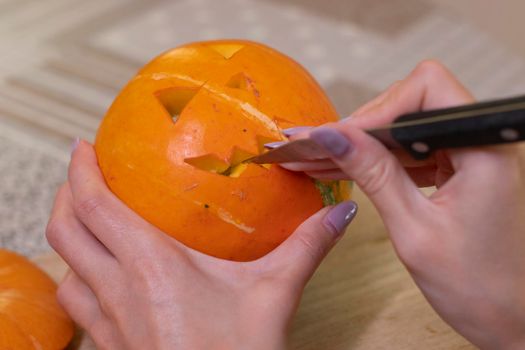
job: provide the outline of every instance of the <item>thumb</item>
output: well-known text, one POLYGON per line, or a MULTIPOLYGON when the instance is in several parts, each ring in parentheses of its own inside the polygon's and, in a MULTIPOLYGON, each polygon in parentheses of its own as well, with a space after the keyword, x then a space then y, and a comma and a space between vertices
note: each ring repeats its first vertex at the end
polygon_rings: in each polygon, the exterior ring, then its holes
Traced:
POLYGON ((402 226, 402 222, 406 216, 425 205, 426 199, 408 175, 395 156, 376 140, 360 129, 353 127, 349 123, 343 126, 336 126, 335 128, 321 127, 311 133, 310 137, 330 154, 332 159, 349 178, 353 179, 370 199, 378 210, 382 218, 389 227, 402 226))
POLYGON ((357 204, 352 201, 345 201, 333 207, 326 207, 321 210, 302 223, 290 237, 271 253, 264 258, 271 260, 271 266, 289 275, 299 279, 304 283, 310 278, 323 259, 344 233, 346 229, 357 213, 357 204))

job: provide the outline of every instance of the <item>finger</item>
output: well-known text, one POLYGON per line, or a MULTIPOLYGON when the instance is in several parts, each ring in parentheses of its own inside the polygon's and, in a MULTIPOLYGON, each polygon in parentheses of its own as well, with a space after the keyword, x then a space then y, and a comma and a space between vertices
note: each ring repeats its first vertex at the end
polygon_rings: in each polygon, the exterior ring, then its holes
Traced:
POLYGON ((57 300, 74 321, 81 327, 88 330, 94 322, 102 317, 102 312, 96 297, 86 283, 73 272, 70 270, 62 282, 61 282, 57 291, 57 300))
POLYGON ((391 93, 391 92, 397 88, 401 81, 397 81, 392 84, 384 91, 376 97, 359 108, 351 114, 351 117, 343 119, 345 122, 353 118, 358 118, 364 116, 370 110, 381 104, 391 93))
POLYGON ((333 156, 332 160, 339 165, 340 169, 356 182, 377 208, 387 225, 403 225, 404 216, 427 204, 427 200, 422 194, 398 161, 384 146, 361 130, 353 127, 344 126, 344 131, 328 128, 320 128, 312 132, 310 137, 333 156))
POLYGON ((405 170, 412 180, 419 187, 428 187, 436 185, 436 176, 437 170, 436 166, 428 166, 430 167, 409 168, 405 168, 405 170))
POLYGON ((347 180, 351 180, 348 174, 344 173, 341 169, 337 169, 321 171, 316 171, 306 172, 307 175, 315 179, 323 181, 347 180))
POLYGON ((62 306, 72 319, 77 324, 89 334, 99 349, 121 349, 125 348, 114 330, 115 322, 109 319, 100 304, 97 297, 86 283, 78 276, 70 270, 62 282, 61 282, 57 291, 57 299, 62 306))
POLYGON ((435 184, 438 189, 442 187, 454 174, 455 170, 451 162, 451 160, 448 154, 451 151, 443 150, 439 150, 435 152, 436 163, 438 168, 437 169, 435 177, 435 184))
POLYGON ((48 241, 51 246, 65 261, 76 273, 91 284, 100 285, 101 276, 109 274, 116 270, 116 260, 100 241, 99 242, 76 217, 73 208, 73 200, 68 182, 58 191, 48 225, 46 229, 46 236, 48 241))
MULTIPOLYGON (((474 99, 467 91, 444 66, 434 61, 425 61, 417 66, 407 78, 395 84, 374 101, 358 111, 344 123, 342 128, 350 126, 362 129, 375 127, 391 123, 400 115, 421 110, 451 106, 470 102, 474 99)), ((431 166, 436 163, 433 157, 424 163, 416 162, 401 152, 395 152, 404 166, 409 167, 431 166)), ((425 179, 425 183, 430 182, 425 179)))
MULTIPOLYGON (((419 187, 428 187, 432 186, 437 185, 437 172, 435 166, 429 166, 431 167, 409 168, 405 168, 405 170, 410 177, 415 183, 419 187)), ((329 169, 331 170, 315 171, 306 171, 305 173, 309 176, 318 180, 334 181, 335 180, 352 180, 349 175, 345 173, 340 169, 329 169)), ((446 179, 442 179, 442 181, 446 181, 446 179)))
MULTIPOLYGON (((519 149, 517 145, 503 145, 499 146, 484 147, 473 149, 463 149, 450 151, 452 164, 455 171, 454 177, 444 185, 442 187, 444 193, 453 193, 459 195, 463 194, 468 198, 470 193, 478 193, 477 199, 480 194, 479 188, 492 188, 497 184, 497 192, 503 194, 505 190, 511 188, 518 183, 522 183, 520 159, 519 149)), ((487 196, 494 197, 492 191, 486 191, 487 196)))
POLYGON ((309 126, 298 126, 286 129, 282 131, 284 135, 290 139, 303 138, 307 136, 309 132, 313 127, 309 126))
POLYGON ((346 229, 357 213, 357 206, 355 202, 349 201, 341 203, 334 207, 326 207, 301 224, 291 236, 277 248, 265 257, 265 264, 271 268, 294 278, 303 285, 311 276, 322 260, 344 233, 346 229))
POLYGON ((408 77, 393 86, 379 102, 360 112, 357 117, 350 118, 348 122, 354 126, 363 129, 381 126, 391 123, 398 117, 404 114, 424 110, 439 108, 449 107, 472 102, 473 97, 448 69, 438 62, 429 60, 421 63, 410 73, 408 77))
MULTIPOLYGON (((391 89, 387 93, 380 103, 373 106, 360 113, 359 118, 351 118, 349 122, 353 124, 353 126, 361 128, 368 128, 375 127, 392 123, 395 119, 404 114, 423 110, 450 107, 474 102, 473 96, 468 91, 455 77, 448 69, 438 62, 434 61, 424 61, 417 66, 410 74, 409 76, 391 89)), ((461 162, 464 157, 468 157, 468 153, 459 152, 449 152, 450 158, 456 158, 456 163, 461 162)))
MULTIPOLYGON (((162 234, 119 200, 108 188, 100 171, 93 147, 86 142, 81 141, 73 152, 69 170, 69 181, 73 198, 75 213, 80 220, 104 245, 117 259, 127 258, 132 260, 145 249, 151 250, 162 238, 162 234)), ((163 246, 162 241, 159 246, 163 246)))
MULTIPOLYGON (((331 159, 324 159, 312 161, 280 163, 279 166, 291 171, 310 172, 310 173, 317 172, 328 171, 333 171, 339 168, 331 159)), ((405 168, 435 168, 435 164, 436 162, 433 156, 430 157, 424 160, 416 160, 413 158, 406 152, 402 150, 390 150, 398 159, 405 168)), ((340 179, 347 178, 347 175, 340 179)))
MULTIPOLYGON (((284 168, 291 171, 304 171, 302 172, 310 171, 331 170, 337 168, 337 165, 330 159, 320 159, 318 160, 310 161, 281 163, 278 165, 284 168)), ((422 160, 416 160, 409 154, 405 151, 400 149, 393 149, 395 150, 390 150, 398 159, 405 168, 409 167, 414 168, 426 167, 435 165, 436 162, 433 155, 426 159, 422 160)))
POLYGON ((330 159, 323 160, 310 161, 300 162, 291 162, 278 164, 282 167, 288 170, 295 171, 304 171, 302 172, 311 171, 330 170, 338 168, 336 164, 330 159))
MULTIPOLYGON (((283 134, 288 137, 289 141, 292 141, 300 139, 307 138, 312 130, 316 127, 308 126, 298 126, 296 127, 295 127, 283 130, 283 134)), ((323 125, 330 126, 336 124, 335 122, 330 122, 323 125)), ((276 143, 274 144, 278 144, 280 143, 276 143)))
POLYGON ((419 168, 424 167, 435 166, 436 162, 434 154, 427 158, 422 160, 417 160, 412 157, 409 153, 402 149, 393 149, 389 151, 399 160, 399 162, 406 168, 419 168))

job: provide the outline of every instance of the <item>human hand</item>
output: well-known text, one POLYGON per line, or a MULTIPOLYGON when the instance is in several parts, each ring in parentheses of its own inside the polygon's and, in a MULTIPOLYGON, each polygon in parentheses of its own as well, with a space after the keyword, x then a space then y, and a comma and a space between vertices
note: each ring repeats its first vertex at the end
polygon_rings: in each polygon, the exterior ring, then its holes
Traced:
POLYGON ((299 129, 294 138, 311 137, 333 155, 329 161, 284 164, 287 169, 305 171, 313 177, 328 179, 350 178, 354 180, 375 205, 384 221, 398 255, 427 299, 440 316, 460 333, 476 345, 484 349, 525 349, 525 164, 517 145, 511 145, 439 151, 428 163, 402 163, 376 140, 368 136, 362 129, 388 124, 401 114, 468 103, 474 101, 472 97, 458 81, 441 65, 432 61, 422 63, 405 79, 395 84, 380 96, 360 109, 348 120, 312 130, 299 129), (419 191, 416 184, 424 186, 436 185, 439 189, 428 197, 419 191))
POLYGON ((271 253, 255 261, 242 263, 223 260, 208 256, 186 247, 146 222, 120 201, 109 191, 99 170, 92 146, 85 142, 80 142, 73 153, 67 182, 59 191, 46 233, 49 243, 64 259, 72 270, 59 286, 58 300, 75 321, 91 335, 99 349, 283 349, 287 327, 297 307, 303 288, 323 258, 341 236, 356 212, 354 202, 344 202, 333 208, 325 208, 303 223, 290 237, 271 253))

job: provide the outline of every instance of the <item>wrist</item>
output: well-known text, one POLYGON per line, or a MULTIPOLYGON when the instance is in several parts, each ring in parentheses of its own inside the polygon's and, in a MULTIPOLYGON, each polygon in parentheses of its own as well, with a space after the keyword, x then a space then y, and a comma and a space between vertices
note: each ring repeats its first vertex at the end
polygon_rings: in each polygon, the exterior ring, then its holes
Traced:
POLYGON ((501 349, 512 350, 521 350, 525 349, 525 320, 523 316, 525 310, 517 312, 509 311, 507 308, 507 312, 503 314, 503 312, 498 313, 494 311, 482 324, 479 324, 479 328, 476 330, 477 336, 472 336, 472 342, 481 349, 486 350, 497 350, 501 349))
POLYGON ((253 317, 248 320, 239 326, 233 345, 231 349, 271 350, 282 350, 286 349, 287 333, 287 329, 286 325, 280 325, 278 320, 265 318, 253 317))
POLYGON ((211 338, 209 333, 190 339, 188 339, 180 344, 182 349, 208 350, 206 349, 225 350, 249 349, 252 350, 286 350, 286 341, 285 337, 276 337, 275 335, 269 334, 263 329, 265 325, 261 325, 262 332, 258 333, 243 333, 238 330, 227 334, 218 335, 211 338))
POLYGON ((250 293, 246 293, 245 297, 239 306, 235 324, 235 338, 241 346, 233 347, 231 349, 276 350, 283 350, 288 348, 287 345, 289 327, 298 305, 302 289, 284 287, 276 288, 274 284, 269 285, 265 284, 261 286, 250 288, 250 293))
POLYGON ((521 350, 525 349, 525 331, 523 331, 525 328, 525 324, 522 324, 521 331, 514 336, 502 342, 503 346, 504 347, 500 347, 501 349, 516 350, 521 350))

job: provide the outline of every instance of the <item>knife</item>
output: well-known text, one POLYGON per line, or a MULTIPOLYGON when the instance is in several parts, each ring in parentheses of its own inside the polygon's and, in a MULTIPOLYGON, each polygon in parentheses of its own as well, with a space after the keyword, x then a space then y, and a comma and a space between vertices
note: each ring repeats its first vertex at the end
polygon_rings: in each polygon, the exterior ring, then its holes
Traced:
MULTIPOLYGON (((517 97, 470 104, 456 107, 432 110, 402 115, 391 124, 382 127, 364 130, 370 135, 380 141, 389 149, 403 149, 411 155, 415 160, 422 160, 430 156, 433 151, 440 149, 493 145, 521 141, 525 140, 525 95, 517 97)), ((323 149, 311 139, 307 138, 288 142, 279 147, 245 161, 260 164, 292 162, 297 161, 311 161, 331 158, 323 149)))

